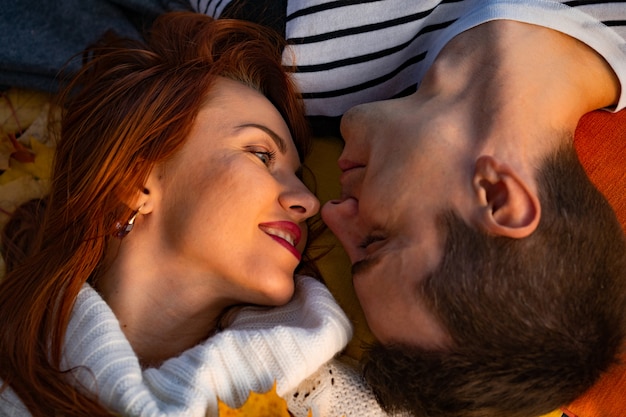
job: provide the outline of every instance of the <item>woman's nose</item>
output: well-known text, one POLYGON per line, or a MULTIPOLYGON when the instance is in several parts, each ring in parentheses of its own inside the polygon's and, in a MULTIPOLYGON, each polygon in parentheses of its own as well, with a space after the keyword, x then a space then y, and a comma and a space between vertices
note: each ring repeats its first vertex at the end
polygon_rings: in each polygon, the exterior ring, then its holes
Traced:
POLYGON ((295 221, 301 222, 313 216, 319 212, 320 207, 320 203, 317 197, 299 180, 280 195, 280 204, 293 216, 295 221))

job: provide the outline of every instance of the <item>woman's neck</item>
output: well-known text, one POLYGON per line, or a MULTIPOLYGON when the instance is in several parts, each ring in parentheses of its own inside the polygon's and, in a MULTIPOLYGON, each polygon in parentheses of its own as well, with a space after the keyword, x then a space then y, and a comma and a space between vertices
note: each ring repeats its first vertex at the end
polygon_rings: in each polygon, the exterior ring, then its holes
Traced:
POLYGON ((133 239, 129 236, 124 239, 124 251, 116 244, 110 248, 106 271, 95 280, 94 286, 116 315, 121 327, 143 366, 156 366, 194 346, 215 332, 221 316, 231 303, 218 298, 209 299, 194 292, 193 288, 181 284, 181 277, 172 271, 167 271, 139 261, 142 257, 137 254, 141 251, 133 249, 133 239))

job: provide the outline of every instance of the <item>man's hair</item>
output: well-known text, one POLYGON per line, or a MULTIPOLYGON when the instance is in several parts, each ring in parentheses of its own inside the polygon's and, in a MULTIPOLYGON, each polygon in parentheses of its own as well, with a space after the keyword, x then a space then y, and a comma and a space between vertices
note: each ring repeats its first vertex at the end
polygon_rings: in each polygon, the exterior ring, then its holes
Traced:
POLYGON ((437 270, 425 278, 416 292, 416 299, 422 300, 451 336, 451 346, 444 351, 430 351, 414 347, 373 345, 364 358, 364 374, 382 406, 389 411, 411 411, 415 416, 477 417, 493 416, 526 417, 544 414, 569 403, 591 386, 609 366, 615 363, 624 343, 626 307, 626 248, 623 231, 607 201, 589 181, 572 146, 564 146, 544 160, 538 178, 542 215, 538 229, 530 237, 519 239, 491 236, 467 226, 458 216, 448 213, 442 216, 441 228, 447 233, 444 256, 437 270))

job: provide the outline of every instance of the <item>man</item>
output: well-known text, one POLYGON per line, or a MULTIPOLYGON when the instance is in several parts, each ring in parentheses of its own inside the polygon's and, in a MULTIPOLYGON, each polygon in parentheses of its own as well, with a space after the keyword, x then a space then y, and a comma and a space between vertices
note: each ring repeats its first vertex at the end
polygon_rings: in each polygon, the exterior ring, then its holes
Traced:
POLYGON ((409 409, 416 415, 472 415, 470 410, 513 416, 536 416, 569 402, 591 385, 613 360, 624 338, 624 246, 622 232, 610 208, 585 176, 573 149, 573 133, 580 116, 591 110, 616 104, 620 83, 604 60, 586 45, 555 31, 509 20, 495 20, 464 32, 449 41, 428 71, 416 93, 404 98, 359 105, 345 113, 341 127, 346 146, 340 158, 342 197, 325 205, 322 217, 343 244, 353 264, 353 283, 369 325, 381 344, 371 351, 365 375, 388 409, 409 409))
MULTIPOLYGON (((301 87, 311 116, 343 116, 340 129, 346 145, 340 159, 342 196, 323 207, 323 218, 344 246, 353 264, 353 283, 368 323, 379 342, 366 357, 365 375, 385 407, 422 416, 534 416, 567 404, 587 389, 615 361, 625 335, 626 252, 623 233, 610 207, 588 180, 573 150, 573 132, 582 114, 600 108, 623 109, 626 96, 619 90, 626 77, 626 6, 617 2, 496 1, 338 2, 287 2, 284 32, 294 45, 284 60, 296 64, 294 77, 301 87)), ((235 12, 245 6, 229 4, 235 12)), ((208 12, 213 2, 204 2, 208 12)))

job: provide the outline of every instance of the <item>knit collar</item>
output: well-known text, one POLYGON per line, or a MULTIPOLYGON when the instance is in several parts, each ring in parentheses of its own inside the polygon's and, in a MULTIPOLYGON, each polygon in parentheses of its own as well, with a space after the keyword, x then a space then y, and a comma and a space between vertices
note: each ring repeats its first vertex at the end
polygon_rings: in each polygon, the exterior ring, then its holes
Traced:
POLYGON ((265 392, 277 381, 279 394, 290 390, 329 360, 346 345, 351 335, 350 323, 325 287, 308 276, 296 279, 296 295, 287 305, 275 308, 248 308, 239 312, 228 328, 156 368, 142 369, 112 310, 94 289, 87 284, 80 290, 66 333, 62 369, 71 369, 77 387, 97 395, 98 399, 108 408, 123 415, 134 416, 194 416, 217 415, 217 397, 232 406, 240 406, 246 399, 250 391, 265 392))

